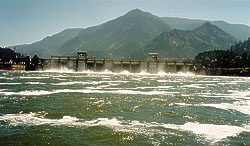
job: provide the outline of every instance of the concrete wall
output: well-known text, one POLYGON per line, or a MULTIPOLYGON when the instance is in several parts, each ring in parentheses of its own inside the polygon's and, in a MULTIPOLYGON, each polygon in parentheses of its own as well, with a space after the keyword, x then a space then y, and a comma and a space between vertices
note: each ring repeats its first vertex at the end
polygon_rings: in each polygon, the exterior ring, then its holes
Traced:
POLYGON ((54 59, 46 62, 51 62, 49 63, 44 65, 44 69, 50 68, 55 69, 64 69, 66 68, 71 70, 82 71, 90 70, 99 72, 107 70, 114 72, 121 72, 125 70, 133 73, 137 73, 142 72, 142 71, 151 73, 166 72, 184 72, 191 71, 191 73, 194 69, 194 64, 176 63, 157 62, 155 61, 126 61, 98 60, 99 61, 93 60, 87 60, 89 61, 81 60, 61 60, 63 59, 57 60, 54 59))

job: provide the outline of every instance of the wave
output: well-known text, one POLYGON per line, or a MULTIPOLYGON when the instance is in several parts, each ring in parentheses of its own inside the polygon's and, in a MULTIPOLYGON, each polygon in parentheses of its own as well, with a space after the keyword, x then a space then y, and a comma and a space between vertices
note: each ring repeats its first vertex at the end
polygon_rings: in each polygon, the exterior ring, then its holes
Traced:
POLYGON ((244 132, 250 132, 250 126, 248 125, 236 126, 226 125, 203 124, 196 122, 188 122, 182 125, 169 124, 153 122, 142 122, 134 120, 135 121, 127 120, 120 120, 116 118, 108 119, 110 118, 101 118, 85 121, 83 119, 79 119, 75 117, 68 116, 64 116, 60 119, 48 119, 43 117, 47 114, 43 112, 39 113, 32 113, 24 114, 26 113, 12 114, 7 114, 0 117, 0 121, 6 121, 9 125, 14 126, 22 126, 24 125, 28 126, 33 125, 41 125, 62 126, 66 126, 70 127, 75 126, 85 127, 100 126, 104 126, 118 132, 125 132, 130 133, 143 134, 149 136, 155 133, 159 133, 167 135, 166 130, 160 130, 156 127, 160 127, 166 129, 171 129, 180 131, 189 132, 193 133, 200 137, 204 138, 208 141, 213 143, 221 141, 227 139, 227 138, 236 136, 240 133, 244 132))
POLYGON ((21 83, 0 83, 0 85, 19 85, 23 83, 21 83))
MULTIPOLYGON (((76 93, 93 94, 101 94, 105 93, 110 94, 119 94, 136 95, 160 95, 175 94, 180 92, 175 92, 157 91, 144 91, 126 90, 114 90, 116 91, 108 90, 100 90, 82 89, 77 90, 67 89, 61 89, 59 90, 50 91, 40 90, 32 90, 28 91, 14 92, 0 92, 0 94, 7 95, 46 95, 60 93, 76 93)), ((101 87, 100 89, 102 89, 101 87)))
POLYGON ((47 72, 64 73, 75 73, 82 74, 80 73, 87 74, 103 74, 120 75, 152 75, 163 76, 167 75, 176 76, 195 76, 195 74, 191 72, 184 72, 170 73, 162 72, 160 71, 156 73, 150 73, 143 71, 142 71, 138 73, 133 73, 126 70, 124 70, 120 72, 113 72, 109 70, 105 70, 103 71, 97 72, 90 70, 83 71, 77 72, 76 71, 65 68, 61 68, 63 69, 50 69, 42 71, 33 71, 36 72, 40 72, 38 73, 47 72))
POLYGON ((42 77, 28 76, 22 76, 18 78, 23 79, 41 79, 50 78, 48 77, 42 77))
POLYGON ((244 114, 249 115, 250 115, 250 100, 243 100, 241 101, 237 101, 230 104, 231 103, 227 103, 213 104, 193 104, 179 103, 175 103, 175 105, 184 106, 201 106, 212 107, 225 110, 235 110, 244 114))

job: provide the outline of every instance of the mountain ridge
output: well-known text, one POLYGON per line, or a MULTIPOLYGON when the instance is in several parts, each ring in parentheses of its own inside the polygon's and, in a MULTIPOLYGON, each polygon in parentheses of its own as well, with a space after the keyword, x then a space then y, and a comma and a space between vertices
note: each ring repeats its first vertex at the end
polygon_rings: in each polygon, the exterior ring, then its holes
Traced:
POLYGON ((206 22, 201 26, 193 30, 179 30, 175 29, 169 32, 164 32, 155 38, 149 43, 147 45, 145 48, 145 54, 149 52, 153 52, 154 51, 159 53, 161 58, 193 58, 199 53, 204 51, 220 49, 227 49, 233 44, 237 41, 231 36, 218 27, 214 25, 209 22, 206 22))
POLYGON ((238 40, 244 40, 248 39, 249 36, 250 38, 250 26, 243 24, 232 24, 221 20, 217 20, 213 21, 200 19, 193 19, 174 17, 160 17, 173 28, 183 30, 192 30, 200 26, 207 21, 217 26, 234 37, 238 40))
MULTIPOLYGON (((50 58, 51 55, 75 55, 77 51, 88 51, 91 56, 95 56, 101 58, 108 56, 118 59, 121 57, 131 57, 137 59, 142 59, 141 54, 143 54, 146 45, 156 37, 164 32, 168 32, 172 30, 176 27, 180 28, 179 20, 183 20, 183 25, 190 23, 184 30, 192 30, 196 29, 194 22, 197 26, 201 26, 200 22, 204 22, 204 20, 198 20, 190 21, 190 19, 185 19, 179 18, 174 21, 176 21, 174 26, 173 20, 168 22, 161 17, 159 17, 148 12, 145 12, 139 9, 135 9, 130 11, 124 15, 99 25, 90 27, 84 29, 80 28, 78 29, 70 35, 64 38, 62 34, 68 35, 65 30, 54 35, 45 38, 32 44, 15 46, 17 50, 25 54, 33 55, 36 54, 43 58, 50 58), (62 37, 63 39, 59 38, 62 37)), ((67 30, 71 32, 71 29, 67 30)))
POLYGON ((37 54, 38 55, 45 58, 50 58, 50 55, 55 52, 57 48, 61 46, 65 41, 66 40, 72 39, 74 37, 82 30, 84 30, 81 28, 68 28, 70 29, 66 29, 58 33, 46 37, 41 40, 35 42, 31 44, 26 44, 13 46, 9 46, 12 48, 16 48, 18 52, 22 52, 23 54, 30 55, 32 56, 37 54))
POLYGON ((97 29, 91 32, 90 34, 86 35, 85 30, 79 33, 79 35, 65 43, 60 49, 60 52, 67 54, 72 53, 68 50, 69 46, 75 51, 78 51, 83 49, 87 51, 91 54, 98 57, 111 56, 115 58, 126 57, 134 55, 133 51, 138 51, 143 48, 145 44, 159 34, 164 31, 170 31, 171 29, 161 18, 150 13, 142 11, 138 9, 135 9, 118 18, 109 21, 105 23, 100 25, 97 29))

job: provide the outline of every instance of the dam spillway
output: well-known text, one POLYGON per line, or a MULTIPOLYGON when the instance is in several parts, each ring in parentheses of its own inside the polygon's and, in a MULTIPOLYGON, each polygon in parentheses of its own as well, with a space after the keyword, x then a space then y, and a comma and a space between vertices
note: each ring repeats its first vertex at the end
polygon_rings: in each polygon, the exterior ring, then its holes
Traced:
POLYGON ((62 69, 66 69, 78 71, 79 72, 88 70, 98 72, 108 70, 114 72, 118 72, 127 71, 133 73, 138 73, 143 71, 146 72, 150 73, 165 72, 193 72, 195 67, 194 68, 195 64, 193 59, 187 59, 167 58, 159 59, 158 57, 158 53, 149 53, 146 60, 132 60, 130 57, 126 58, 121 58, 121 60, 114 60, 110 57, 104 57, 104 59, 97 59, 94 57, 89 57, 86 52, 79 52, 78 51, 77 56, 51 56, 51 59, 43 60, 42 70, 58 69, 58 70, 62 69))
POLYGON ((195 64, 193 59, 188 59, 166 58, 158 58, 158 53, 148 53, 146 60, 133 60, 129 57, 127 58, 123 57, 119 60, 115 60, 111 57, 105 57, 102 59, 96 59, 96 57, 92 57, 88 55, 86 51, 77 52, 77 56, 53 56, 49 59, 31 58, 28 56, 24 58, 6 58, 0 60, 0 69, 9 70, 36 70, 40 71, 51 70, 72 70, 77 72, 88 71, 100 72, 105 71, 118 72, 127 71, 133 73, 145 72, 152 73, 164 72, 168 73, 168 72, 172 73, 179 72, 195 72, 195 64))

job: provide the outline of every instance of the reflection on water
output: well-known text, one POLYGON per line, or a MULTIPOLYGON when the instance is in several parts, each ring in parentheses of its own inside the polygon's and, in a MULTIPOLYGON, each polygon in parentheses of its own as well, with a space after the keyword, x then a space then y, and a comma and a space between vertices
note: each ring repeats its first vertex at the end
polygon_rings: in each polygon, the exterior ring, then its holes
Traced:
POLYGON ((126 71, 119 73, 113 73, 108 71, 102 72, 93 72, 51 71, 19 72, 0 71, 0 131, 1 145, 14 144, 12 145, 24 144, 39 145, 37 144, 74 145, 101 145, 147 145, 204 145, 214 144, 218 145, 222 144, 229 145, 248 145, 250 136, 250 78, 205 76, 198 76, 191 73, 183 73, 171 74, 165 73, 149 74, 144 72, 138 73, 130 73, 126 71), (38 143, 42 140, 45 143, 38 143), (32 138, 27 135, 33 135, 32 138))

